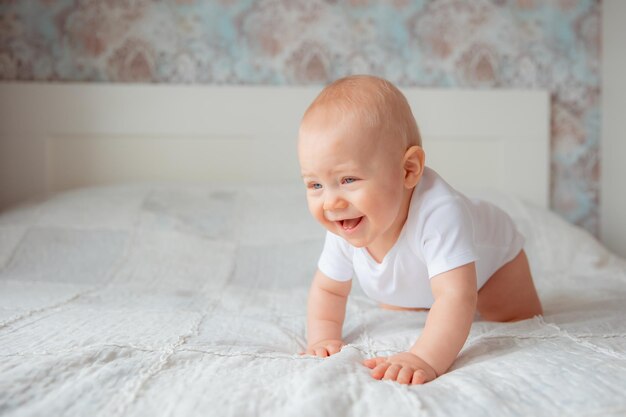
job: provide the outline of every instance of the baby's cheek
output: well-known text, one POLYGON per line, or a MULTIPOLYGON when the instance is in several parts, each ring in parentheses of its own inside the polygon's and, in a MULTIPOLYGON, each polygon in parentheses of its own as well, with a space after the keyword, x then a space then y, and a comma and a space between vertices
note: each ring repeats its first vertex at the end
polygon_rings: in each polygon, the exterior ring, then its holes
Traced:
POLYGON ((320 210, 319 208, 314 202, 310 200, 312 199, 307 199, 307 201, 308 209, 310 213, 315 219, 319 221, 320 213, 319 214, 320 210))
POLYGON ((330 222, 326 219, 322 210, 311 210, 311 213, 314 219, 323 226, 327 228, 329 227, 330 222))

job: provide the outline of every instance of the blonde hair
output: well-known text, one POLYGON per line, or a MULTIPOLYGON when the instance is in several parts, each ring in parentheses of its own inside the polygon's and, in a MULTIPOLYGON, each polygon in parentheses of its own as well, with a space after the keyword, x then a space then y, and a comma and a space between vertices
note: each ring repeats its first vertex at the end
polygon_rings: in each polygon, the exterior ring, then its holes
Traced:
POLYGON ((380 131, 387 139, 401 139, 407 148, 414 145, 421 145, 421 137, 416 122, 406 98, 399 89, 390 82, 378 77, 367 75, 354 75, 339 79, 326 86, 311 104, 305 113, 303 119, 316 110, 330 106, 337 110, 342 115, 354 115, 367 128, 380 131))

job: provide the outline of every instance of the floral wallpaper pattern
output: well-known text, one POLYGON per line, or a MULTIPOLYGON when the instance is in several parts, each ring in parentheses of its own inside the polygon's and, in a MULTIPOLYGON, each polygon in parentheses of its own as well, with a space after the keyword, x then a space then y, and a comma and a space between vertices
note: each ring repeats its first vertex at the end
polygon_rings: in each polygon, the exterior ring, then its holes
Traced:
POLYGON ((321 84, 351 73, 370 73, 380 75, 401 86, 488 88, 543 88, 551 91, 551 134, 552 208, 564 217, 596 234, 598 230, 600 97, 601 0, 243 0, 0 0, 0 80, 82 81, 235 84, 321 84))

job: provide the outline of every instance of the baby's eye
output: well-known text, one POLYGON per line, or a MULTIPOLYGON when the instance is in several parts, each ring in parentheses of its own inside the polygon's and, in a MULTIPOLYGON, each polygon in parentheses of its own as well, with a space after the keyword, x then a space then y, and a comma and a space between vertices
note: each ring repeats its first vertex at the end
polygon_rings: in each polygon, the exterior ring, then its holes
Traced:
POLYGON ((352 183, 356 181, 357 181, 357 179, 353 177, 347 177, 343 179, 343 183, 348 184, 352 183))
POLYGON ((309 183, 308 186, 308 188, 313 189, 321 189, 322 187, 323 186, 319 183, 309 183))

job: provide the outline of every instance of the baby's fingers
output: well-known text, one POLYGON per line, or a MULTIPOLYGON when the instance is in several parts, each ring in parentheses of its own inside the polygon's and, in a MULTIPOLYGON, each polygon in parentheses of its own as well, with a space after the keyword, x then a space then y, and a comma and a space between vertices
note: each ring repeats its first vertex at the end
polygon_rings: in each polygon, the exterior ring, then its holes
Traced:
POLYGON ((427 375, 425 371, 421 369, 417 369, 413 374, 411 383, 414 384, 423 384, 427 382, 427 375))
POLYGON ((402 368, 402 365, 396 364, 392 364, 392 365, 388 367, 384 375, 383 379, 386 380, 390 380, 395 381, 397 378, 399 373, 402 368))
POLYGON ((397 376, 396 381, 401 384, 411 384, 413 379, 414 374, 414 370, 412 368, 404 366, 399 372, 397 376))
POLYGON ((387 357, 375 357, 377 358, 372 358, 364 360, 363 363, 365 366, 371 369, 375 368, 378 365, 387 361, 387 357))
POLYGON ((314 351, 314 355, 320 357, 324 358, 329 356, 329 354, 326 348, 324 347, 316 347, 314 351))
POLYGON ((332 355, 337 353, 340 352, 341 349, 341 345, 333 344, 334 345, 330 345, 326 346, 327 351, 329 355, 332 355))
MULTIPOLYGON (((308 348, 304 351, 299 353, 301 355, 321 356, 323 357, 322 354, 327 351, 326 350, 322 348, 308 348)), ((328 356, 327 353, 326 354, 326 356, 328 356)))
POLYGON ((391 365, 390 363, 386 362, 382 362, 375 366, 373 370, 370 373, 372 377, 379 380, 385 376, 387 370, 391 365))

